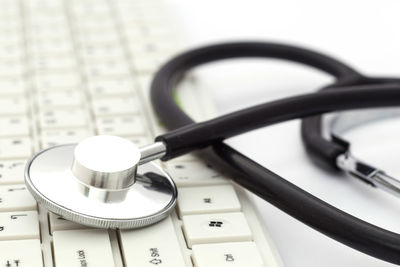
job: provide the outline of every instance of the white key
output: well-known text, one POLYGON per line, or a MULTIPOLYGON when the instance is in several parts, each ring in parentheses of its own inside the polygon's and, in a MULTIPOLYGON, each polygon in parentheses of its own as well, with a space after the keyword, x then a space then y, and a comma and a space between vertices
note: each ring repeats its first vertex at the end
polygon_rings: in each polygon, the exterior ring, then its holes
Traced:
POLYGON ((86 126, 88 122, 87 119, 87 112, 80 108, 76 108, 70 109, 65 110, 59 109, 60 110, 44 111, 39 113, 39 121, 42 128, 47 129, 61 128, 70 127, 82 127, 86 126))
POLYGON ((131 141, 137 145, 139 147, 144 146, 150 144, 150 142, 151 138, 144 136, 129 136, 125 137, 125 138, 131 141))
POLYGON ((15 136, 26 136, 30 134, 30 124, 27 117, 25 116, 17 115, 13 115, 15 116, 5 117, 0 117, 0 137, 15 136))
POLYGON ((27 112, 28 107, 25 98, 24 98, 20 96, 17 96, 13 97, 4 97, 0 98, 0 115, 7 115, 22 114, 26 114, 27 112))
POLYGON ((141 39, 140 41, 136 40, 135 42, 130 42, 129 45, 129 50, 132 56, 134 57, 138 55, 144 57, 150 57, 154 54, 158 54, 157 55, 161 54, 172 55, 172 53, 178 49, 178 45, 176 41, 174 40, 167 40, 167 41, 161 38, 150 38, 146 39, 141 39))
POLYGON ((73 55, 74 53, 74 48, 72 42, 60 42, 49 40, 43 39, 39 42, 33 42, 29 43, 28 48, 30 54, 42 55, 43 54, 50 54, 73 55))
POLYGON ((93 61, 99 59, 111 58, 115 59, 119 59, 123 61, 125 56, 124 52, 121 48, 120 46, 111 45, 105 44, 101 44, 97 45, 83 45, 80 47, 80 51, 86 63, 88 61, 93 61))
POLYGON ((149 55, 139 55, 133 56, 132 60, 135 70, 136 70, 141 73, 151 73, 158 69, 161 65, 167 61, 174 53, 174 51, 165 51, 158 53, 159 52, 149 55))
POLYGON ((97 27, 89 28, 89 27, 80 32, 78 38, 78 44, 81 46, 86 46, 96 44, 114 44, 115 46, 120 45, 120 40, 118 34, 115 30, 115 29, 114 25, 112 31, 104 32, 94 32, 96 31, 100 31, 105 29, 102 27, 97 27))
POLYGON ((45 106, 46 108, 55 107, 66 107, 81 106, 83 102, 83 99, 82 92, 78 90, 57 90, 55 91, 43 91, 39 92, 38 97, 38 102, 39 106, 45 106))
POLYGON ((14 138, 0 138, 0 159, 8 159, 23 158, 27 158, 31 156, 32 152, 32 143, 30 138, 28 137, 16 137, 14 138))
POLYGON ((70 71, 76 69, 78 65, 77 61, 74 57, 68 56, 64 56, 58 55, 60 56, 40 56, 32 57, 31 61, 33 70, 40 72, 51 71, 65 71, 63 70, 70 71))
POLYGON ((8 186, 0 186, 0 212, 11 211, 19 211, 36 210, 37 206, 35 199, 31 195, 27 189, 25 185, 10 185, 8 186))
POLYGON ((0 242, 0 266, 11 267, 44 267, 43 263, 40 242, 37 238, 32 240, 25 240, 3 241, 0 242))
POLYGON ((6 61, 0 63, 0 77, 19 77, 21 80, 22 78, 25 70, 25 66, 18 61, 6 61))
POLYGON ((81 83, 81 78, 79 74, 74 72, 63 72, 61 73, 43 74, 39 74, 35 76, 35 85, 38 90, 45 89, 69 88, 80 88, 81 83))
POLYGON ((224 177, 224 176, 216 171, 209 165, 205 164, 201 162, 175 162, 167 163, 167 171, 178 186, 192 186, 209 185, 226 184, 230 181, 224 177))
POLYGON ((116 97, 105 99, 94 99, 92 103, 94 112, 96 116, 122 115, 129 114, 137 114, 141 112, 140 107, 138 101, 134 97, 130 97, 126 96, 127 97, 116 97))
POLYGON ((86 67, 85 68, 86 74, 89 80, 100 78, 113 77, 122 77, 127 76, 130 74, 130 70, 127 64, 113 60, 104 60, 106 61, 101 61, 90 63, 86 63, 86 67))
POLYGON ((240 203, 234 189, 232 185, 219 185, 217 186, 195 187, 180 188, 178 196, 178 209, 181 216, 186 215, 193 214, 212 213, 231 212, 240 211, 241 207, 240 203))
POLYGON ((193 253, 193 260, 196 267, 246 267, 250 265, 253 267, 265 267, 262 259, 255 243, 253 242, 237 242, 233 243, 224 243, 216 244, 198 245, 194 245, 192 249, 193 253))
POLYGON ((107 230, 81 230, 59 231, 53 232, 54 255, 55 265, 58 267, 85 266, 107 267, 114 266, 114 263, 109 236, 107 230))
POLYGON ((191 215, 183 216, 183 228, 188 246, 190 248, 195 244, 229 242, 242 241, 252 241, 252 234, 243 213, 238 212, 234 213, 205 214, 199 215, 191 215))
POLYGON ((5 45, 1 46, 0 44, 0 58, 10 60, 18 60, 22 58, 24 54, 24 50, 23 50, 22 46, 18 45, 5 45))
POLYGON ((55 129, 43 130, 41 136, 41 147, 42 149, 57 145, 64 144, 77 143, 83 139, 85 138, 93 135, 93 132, 88 129, 84 128, 70 128, 68 129, 55 129))
POLYGON ((162 221, 149 227, 135 230, 121 230, 120 235, 122 250, 126 265, 126 267, 142 266, 141 267, 160 265, 166 267, 182 267, 186 266, 175 231, 171 218, 169 217, 162 221))
POLYGON ((49 213, 50 230, 52 234, 55 231, 70 230, 83 229, 87 228, 87 227, 81 224, 78 224, 67 220, 58 215, 51 213, 49 213))
POLYGON ((0 95, 18 95, 22 98, 25 91, 26 86, 24 80, 20 79, 0 79, 0 95))
POLYGON ((15 159, 17 160, 0 160, 0 185, 11 184, 17 184, 24 183, 24 171, 26 163, 26 161, 24 160, 19 160, 15 159))
POLYGON ((8 240, 31 239, 40 239, 39 228, 39 222, 38 215, 36 211, 19 211, 14 212, 0 212, 0 240, 8 240))
POLYGON ((142 121, 141 117, 136 115, 127 115, 125 116, 121 116, 103 117, 96 119, 96 123, 98 131, 98 134, 114 135, 121 136, 137 136, 144 135, 148 132, 142 121))
POLYGON ((134 93, 134 83, 131 79, 127 78, 121 78, 117 79, 117 78, 113 79, 109 78, 110 79, 99 79, 89 80, 89 85, 88 83, 90 93, 93 98, 104 97, 119 95, 128 95, 126 94, 133 95, 134 93))

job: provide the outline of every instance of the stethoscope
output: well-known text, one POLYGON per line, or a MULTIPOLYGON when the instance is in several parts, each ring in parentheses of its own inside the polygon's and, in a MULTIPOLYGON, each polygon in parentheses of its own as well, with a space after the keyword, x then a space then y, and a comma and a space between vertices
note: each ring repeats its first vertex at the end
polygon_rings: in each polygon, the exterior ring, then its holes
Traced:
MULTIPOLYGON (((365 77, 350 67, 328 56, 302 48, 280 44, 256 42, 240 42, 214 45, 192 50, 176 56, 161 67, 155 75, 151 85, 151 100, 155 112, 164 126, 172 131, 156 138, 153 144, 139 148, 129 141, 116 136, 96 136, 88 138, 77 144, 63 145, 50 148, 35 154, 27 164, 25 175, 27 187, 39 203, 49 210, 69 220, 94 227, 127 229, 150 225, 163 219, 172 211, 176 203, 177 190, 172 178, 152 161, 156 159, 168 160, 195 150, 200 150, 199 155, 211 160, 220 167, 231 172, 234 181, 297 219, 336 240, 362 252, 389 262, 400 264, 400 235, 365 222, 326 203, 292 184, 224 143, 225 139, 254 129, 297 118, 310 117, 303 121, 302 132, 306 147, 315 158, 336 170, 341 169, 358 176, 358 160, 350 161, 349 144, 339 138, 327 139, 321 134, 321 114, 334 111, 376 107, 396 106, 400 104, 400 85, 397 79, 365 77), (277 58, 307 65, 328 73, 336 77, 336 82, 320 92, 295 96, 251 107, 196 124, 174 101, 173 93, 177 84, 189 70, 199 65, 214 61, 242 57, 277 58)), ((390 180, 382 174, 379 179, 364 172, 365 180, 376 186, 375 180, 386 180, 390 187, 390 180)))

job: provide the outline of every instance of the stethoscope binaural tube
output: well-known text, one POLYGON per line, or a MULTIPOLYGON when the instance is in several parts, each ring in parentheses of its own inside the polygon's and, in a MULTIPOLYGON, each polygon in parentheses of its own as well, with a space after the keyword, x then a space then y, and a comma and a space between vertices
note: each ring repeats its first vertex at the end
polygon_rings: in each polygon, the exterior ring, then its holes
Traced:
POLYGON ((334 207, 299 188, 222 142, 225 137, 233 136, 222 127, 229 127, 234 118, 230 115, 203 123, 198 125, 180 109, 173 99, 172 92, 179 81, 187 71, 198 65, 217 60, 244 57, 261 57, 285 59, 305 64, 327 72, 337 78, 336 86, 352 83, 352 90, 333 90, 328 92, 299 96, 300 101, 296 102, 297 97, 265 104, 237 112, 234 116, 242 116, 235 134, 266 125, 290 119, 303 117, 336 110, 400 105, 400 87, 383 84, 372 86, 357 83, 363 76, 351 68, 336 60, 318 53, 296 47, 277 44, 254 42, 245 42, 216 45, 187 52, 176 57, 164 65, 156 74, 151 87, 151 98, 154 109, 162 123, 169 129, 182 128, 157 138, 166 145, 165 160, 184 153, 192 149, 203 147, 207 144, 212 143, 214 152, 206 152, 213 156, 217 156, 223 164, 238 175, 233 176, 236 182, 300 221, 342 243, 379 259, 400 265, 400 235, 365 222, 334 207), (211 136, 211 141, 207 143, 204 135, 211 136), (224 123, 218 129, 218 123, 224 123), (244 120, 249 118, 254 121, 244 120))

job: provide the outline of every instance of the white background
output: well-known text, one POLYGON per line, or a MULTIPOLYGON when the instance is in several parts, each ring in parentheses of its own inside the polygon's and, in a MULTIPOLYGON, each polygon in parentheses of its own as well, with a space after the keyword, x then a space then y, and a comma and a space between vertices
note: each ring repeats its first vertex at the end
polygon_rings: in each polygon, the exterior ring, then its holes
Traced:
MULTIPOLYGON (((196 45, 221 41, 250 39, 285 42, 312 48, 339 58, 368 75, 400 76, 400 1, 287 1, 246 1, 220 0, 184 1, 172 0, 172 7, 191 45, 196 45)), ((385 193, 367 186, 351 178, 327 173, 310 162, 302 146, 299 131, 299 120, 251 132, 233 139, 228 142, 250 157, 323 200, 365 220, 400 233, 400 200, 385 193)), ((246 60, 211 65, 198 71, 199 85, 211 90, 219 113, 223 113, 254 104, 285 96, 313 91, 330 82, 332 78, 319 72, 296 65, 270 60, 246 60)), ((263 201, 254 199, 262 214, 264 222, 276 244, 286 266, 365 266, 393 266, 372 258, 338 243, 311 229, 263 201)), ((400 178, 400 120, 392 120, 359 128, 346 136, 354 143, 353 150, 356 155, 385 169, 389 173, 400 178)))

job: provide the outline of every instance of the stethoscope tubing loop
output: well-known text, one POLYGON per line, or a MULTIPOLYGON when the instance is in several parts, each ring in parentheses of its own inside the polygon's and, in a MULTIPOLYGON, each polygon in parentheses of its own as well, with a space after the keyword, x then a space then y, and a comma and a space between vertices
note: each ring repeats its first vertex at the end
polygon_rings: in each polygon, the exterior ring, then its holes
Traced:
MULTIPOLYGON (((369 87, 362 82, 369 79, 345 64, 325 55, 301 48, 273 43, 251 42, 221 44, 200 48, 179 55, 165 64, 156 74, 151 85, 151 98, 154 109, 164 126, 171 130, 183 128, 158 138, 164 140, 170 148, 165 159, 187 152, 191 149, 211 145, 214 151, 203 152, 210 157, 214 157, 213 162, 217 159, 229 170, 234 173, 235 181, 295 218, 315 229, 348 246, 372 256, 391 263, 400 264, 400 235, 368 223, 344 212, 313 196, 253 161, 227 145, 221 141, 231 135, 223 130, 208 129, 208 131, 194 130, 196 126, 191 118, 183 112, 173 98, 173 92, 181 78, 192 68, 208 62, 230 58, 251 57, 278 58, 308 65, 333 75, 336 79, 334 86, 344 86, 351 83, 351 91, 337 90, 328 93, 319 93, 309 96, 298 96, 305 99, 310 98, 302 111, 298 106, 295 110, 291 107, 286 109, 280 108, 281 115, 273 112, 261 114, 265 117, 272 115, 273 118, 264 118, 256 123, 245 124, 241 130, 233 131, 237 134, 247 129, 261 127, 262 123, 270 124, 290 119, 343 109, 390 106, 399 105, 400 88, 391 84, 388 89, 387 83, 369 87), (313 97, 322 99, 329 96, 334 98, 323 107, 312 101, 313 97), (192 139, 200 140, 195 145, 189 146, 192 139), (210 136, 210 140, 202 139, 201 134, 210 136), (192 131, 196 132, 196 136, 187 135, 192 131), (339 97, 348 96, 347 101, 339 97), (300 110, 301 114, 291 114, 300 110), (317 106, 310 108, 309 104, 317 106), (185 150, 185 145, 191 148, 185 150), (174 155, 174 149, 179 152, 174 155), (356 97, 352 98, 353 93, 356 97)), ((206 124, 212 125, 225 119, 215 119, 199 125, 200 128, 206 124)), ((289 104, 290 100, 281 100, 280 104, 289 104)), ((232 128, 232 121, 223 125, 232 128)))

